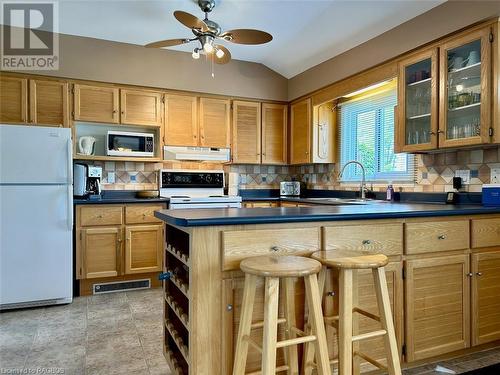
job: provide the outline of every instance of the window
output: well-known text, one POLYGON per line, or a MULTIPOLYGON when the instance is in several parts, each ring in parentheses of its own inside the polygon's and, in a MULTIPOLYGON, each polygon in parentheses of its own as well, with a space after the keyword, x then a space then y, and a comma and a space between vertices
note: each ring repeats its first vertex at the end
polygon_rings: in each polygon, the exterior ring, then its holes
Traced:
MULTIPOLYGON (((340 143, 341 147, 340 154, 341 167, 349 161, 356 160, 362 163, 366 170, 366 180, 371 181, 400 181, 414 181, 414 159, 412 155, 394 153, 394 108, 397 103, 397 91, 394 83, 389 83, 383 87, 348 101, 339 104, 340 143)), ((348 166, 343 173, 341 181, 359 181, 362 176, 361 168, 354 164, 348 166)))

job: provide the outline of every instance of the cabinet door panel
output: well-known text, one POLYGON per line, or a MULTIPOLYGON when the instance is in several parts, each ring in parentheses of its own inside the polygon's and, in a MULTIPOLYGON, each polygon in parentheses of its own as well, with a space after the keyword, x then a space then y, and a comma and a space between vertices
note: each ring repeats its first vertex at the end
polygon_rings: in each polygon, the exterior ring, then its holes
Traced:
POLYGON ((4 76, 0 76, 0 123, 23 123, 27 122, 27 79, 15 77, 4 76))
POLYGON ((91 86, 76 84, 74 86, 74 119, 81 121, 103 122, 110 123, 119 123, 119 88, 100 86, 91 86))
POLYGON ((287 105, 263 103, 262 106, 262 164, 286 164, 287 160, 287 105))
POLYGON ((120 275, 120 261, 122 254, 121 245, 122 241, 121 236, 121 228, 109 227, 107 228, 92 228, 82 229, 81 244, 83 264, 83 279, 93 278, 112 277, 120 275))
POLYGON ((138 125, 155 126, 161 126, 162 120, 161 109, 162 95, 156 92, 143 90, 128 90, 122 89, 120 94, 121 100, 121 123, 124 124, 138 125))
POLYGON ((489 133, 491 117, 490 97, 491 83, 491 59, 490 26, 476 31, 466 33, 440 46, 440 100, 439 143, 440 147, 454 147, 487 143, 491 141, 489 133))
POLYGON ((192 96, 167 95, 165 98, 165 117, 164 140, 164 145, 175 146, 198 146, 198 125, 197 102, 197 98, 192 96))
POLYGON ((233 135, 232 150, 234 163, 259 164, 261 160, 261 107, 260 103, 255 102, 233 101, 233 135))
POLYGON ((311 138, 311 99, 307 99, 291 105, 291 119, 290 160, 290 164, 305 164, 310 162, 311 138))
POLYGON ((500 250, 489 253, 472 254, 472 272, 473 274, 472 285, 472 345, 478 345, 493 341, 500 339, 500 250))
POLYGON ((200 120, 199 124, 200 134, 200 145, 207 147, 225 148, 230 147, 230 101, 221 99, 201 98, 200 101, 200 120))
POLYGON ((162 268, 162 241, 163 225, 139 225, 137 226, 126 226, 126 233, 125 266, 125 273, 128 274, 160 271, 162 268))
MULTIPOLYGON (((386 275, 395 329, 398 348, 402 349, 403 337, 403 307, 402 262, 391 262, 386 267, 386 275)), ((357 272, 357 306, 362 309, 378 316, 380 315, 377 303, 372 273, 369 269, 357 272)), ((386 355, 384 341, 383 337, 371 338, 373 339, 364 340, 359 343, 359 350, 382 363, 386 364, 386 355)), ((381 324, 361 315, 356 315, 357 329, 358 334, 369 332, 381 329, 381 324)), ((361 365, 362 371, 377 369, 366 362, 361 361, 361 365)))
POLYGON ((41 125, 51 125, 69 127, 68 84, 64 82, 37 80, 30 80, 30 122, 41 125))
POLYGON ((408 362, 415 361, 469 347, 470 331, 470 289, 468 273, 469 273, 469 255, 460 255, 413 260, 406 261, 407 276, 406 281, 406 329, 408 362))

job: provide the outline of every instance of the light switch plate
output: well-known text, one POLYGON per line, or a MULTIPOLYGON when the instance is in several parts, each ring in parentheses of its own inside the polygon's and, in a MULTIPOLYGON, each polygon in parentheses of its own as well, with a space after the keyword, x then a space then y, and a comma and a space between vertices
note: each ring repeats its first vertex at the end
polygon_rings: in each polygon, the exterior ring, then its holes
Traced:
POLYGON ((462 179, 462 184, 470 184, 470 170, 456 170, 455 173, 455 177, 461 177, 462 179))
POLYGON ((107 172, 107 183, 111 184, 115 183, 115 172, 107 172))
POLYGON ((492 168, 491 171, 491 175, 490 179, 492 184, 496 183, 500 183, 500 168, 492 168))

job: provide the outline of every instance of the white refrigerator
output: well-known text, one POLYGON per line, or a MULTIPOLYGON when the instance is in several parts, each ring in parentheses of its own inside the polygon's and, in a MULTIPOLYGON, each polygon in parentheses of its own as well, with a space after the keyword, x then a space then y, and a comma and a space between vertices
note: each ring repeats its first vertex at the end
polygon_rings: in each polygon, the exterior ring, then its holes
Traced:
POLYGON ((66 128, 53 128, 37 126, 0 125, 0 309, 68 303, 72 302, 73 262, 72 239, 73 221, 72 156, 71 130, 66 128))

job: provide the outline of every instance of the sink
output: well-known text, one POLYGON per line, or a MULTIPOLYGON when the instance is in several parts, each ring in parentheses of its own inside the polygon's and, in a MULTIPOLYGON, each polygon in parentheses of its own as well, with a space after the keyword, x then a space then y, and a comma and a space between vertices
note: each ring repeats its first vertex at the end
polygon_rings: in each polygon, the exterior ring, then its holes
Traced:
POLYGON ((305 198, 306 200, 313 201, 320 203, 332 204, 343 205, 356 204, 360 205, 363 204, 367 204, 368 200, 367 199, 353 198, 305 198))

